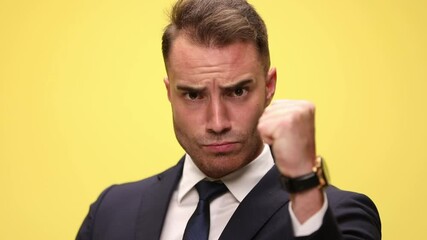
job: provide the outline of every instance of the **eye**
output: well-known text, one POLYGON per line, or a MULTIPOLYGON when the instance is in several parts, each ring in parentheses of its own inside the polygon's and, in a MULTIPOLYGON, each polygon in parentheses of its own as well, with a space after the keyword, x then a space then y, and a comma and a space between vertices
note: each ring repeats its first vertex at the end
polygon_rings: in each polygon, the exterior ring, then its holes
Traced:
POLYGON ((187 99, 191 100, 195 100, 201 98, 201 95, 197 92, 188 92, 184 94, 187 99))
POLYGON ((236 97, 241 97, 247 94, 248 92, 248 90, 244 88, 242 88, 238 87, 240 88, 236 88, 231 92, 231 96, 236 97))
POLYGON ((238 96, 242 96, 244 93, 244 89, 238 88, 240 89, 235 89, 234 92, 235 95, 238 96))

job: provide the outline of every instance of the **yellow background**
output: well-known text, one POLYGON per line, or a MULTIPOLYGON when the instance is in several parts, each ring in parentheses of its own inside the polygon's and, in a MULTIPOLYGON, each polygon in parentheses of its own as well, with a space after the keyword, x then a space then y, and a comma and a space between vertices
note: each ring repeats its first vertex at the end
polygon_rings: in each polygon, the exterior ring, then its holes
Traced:
MULTIPOLYGON (((137 180, 156 173, 175 163, 183 153, 173 135, 170 110, 162 80, 165 74, 160 51, 160 37, 171 1, 115 0, 96 1, 92 0, 59 1, 55 0, 0 0, 0 239, 73 239, 89 207, 103 189, 111 184, 137 180)), ((252 0, 254 4, 264 18, 269 28, 272 62, 278 69, 279 82, 276 98, 309 99, 317 104, 317 130, 318 152, 327 158, 333 183, 340 187, 366 193, 377 203, 382 219, 384 240, 424 239, 426 210, 427 156, 426 152, 427 122, 426 106, 427 102, 427 28, 426 1, 385 0, 333 1, 296 0, 274 1, 252 0)))

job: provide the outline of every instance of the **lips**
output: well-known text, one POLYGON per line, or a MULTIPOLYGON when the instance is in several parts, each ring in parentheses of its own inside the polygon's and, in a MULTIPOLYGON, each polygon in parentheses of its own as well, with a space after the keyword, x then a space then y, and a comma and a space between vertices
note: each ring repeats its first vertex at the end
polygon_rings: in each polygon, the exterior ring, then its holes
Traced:
POLYGON ((202 147, 209 152, 218 153, 225 153, 230 152, 236 149, 237 145, 237 142, 221 142, 219 143, 206 144, 202 147))

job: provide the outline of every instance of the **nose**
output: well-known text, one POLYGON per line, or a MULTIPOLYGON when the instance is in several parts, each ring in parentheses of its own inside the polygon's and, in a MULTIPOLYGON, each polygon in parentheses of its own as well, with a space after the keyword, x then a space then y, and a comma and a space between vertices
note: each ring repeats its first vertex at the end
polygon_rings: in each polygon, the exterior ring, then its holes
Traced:
POLYGON ((209 105, 207 109, 207 123, 206 127, 208 132, 214 133, 217 134, 221 134, 227 132, 231 129, 231 123, 229 117, 229 113, 226 105, 219 96, 218 98, 211 98, 209 105))

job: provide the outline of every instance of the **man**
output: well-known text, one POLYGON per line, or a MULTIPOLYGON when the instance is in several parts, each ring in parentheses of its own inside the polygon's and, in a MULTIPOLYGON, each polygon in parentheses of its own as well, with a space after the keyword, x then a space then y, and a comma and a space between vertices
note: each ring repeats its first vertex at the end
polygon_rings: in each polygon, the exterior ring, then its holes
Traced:
POLYGON ((276 85, 276 68, 270 68, 270 62, 266 26, 253 7, 243 0, 184 0, 177 2, 172 11, 171 22, 164 31, 162 46, 167 75, 164 81, 172 109, 175 134, 186 154, 176 166, 156 176, 137 182, 113 186, 104 191, 92 206, 78 234, 77 239, 165 239, 348 239, 381 239, 381 226, 377 209, 371 200, 364 195, 342 191, 327 185, 320 158, 316 156, 314 132, 314 105, 305 101, 280 100, 271 104, 276 85), (214 200, 205 200, 199 182, 204 180, 222 182, 226 187, 214 200), (192 234, 201 234, 205 236, 191 238, 192 234))

